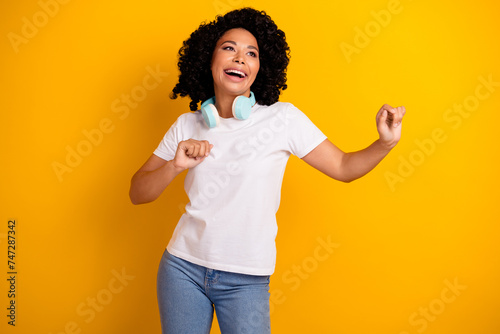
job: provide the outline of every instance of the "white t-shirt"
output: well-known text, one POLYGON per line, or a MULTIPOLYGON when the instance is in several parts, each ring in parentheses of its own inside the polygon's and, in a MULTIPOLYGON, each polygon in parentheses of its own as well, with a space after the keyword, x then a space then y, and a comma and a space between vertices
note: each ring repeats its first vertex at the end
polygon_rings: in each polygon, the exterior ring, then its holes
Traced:
POLYGON ((188 171, 185 180, 185 189, 190 201, 186 206, 186 211, 181 217, 167 247, 168 252, 187 261, 212 269, 254 275, 271 275, 274 271, 276 259, 275 239, 277 232, 276 213, 279 207, 282 179, 290 153, 302 158, 327 138, 311 121, 308 117, 290 103, 278 102, 270 106, 254 105, 250 116, 246 121, 233 118, 221 118, 218 126, 211 129, 206 125, 200 112, 182 114, 167 132, 154 154, 165 160, 173 160, 179 142, 186 139, 207 140, 214 145, 208 157, 201 163, 188 171))

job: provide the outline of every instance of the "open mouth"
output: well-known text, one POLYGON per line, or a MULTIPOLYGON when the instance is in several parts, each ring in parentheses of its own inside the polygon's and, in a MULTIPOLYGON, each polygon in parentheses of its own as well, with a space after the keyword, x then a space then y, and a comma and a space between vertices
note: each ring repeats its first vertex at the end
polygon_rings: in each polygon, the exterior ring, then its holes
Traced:
POLYGON ((245 78, 247 76, 244 72, 233 69, 229 69, 224 71, 227 75, 233 76, 239 78, 245 78))

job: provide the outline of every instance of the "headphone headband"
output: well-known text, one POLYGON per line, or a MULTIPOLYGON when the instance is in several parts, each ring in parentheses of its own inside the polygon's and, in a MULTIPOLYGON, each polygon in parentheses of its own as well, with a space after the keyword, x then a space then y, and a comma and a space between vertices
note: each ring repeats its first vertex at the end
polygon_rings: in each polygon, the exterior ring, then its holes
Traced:
MULTIPOLYGON (((251 113, 251 108, 256 102, 256 100, 253 92, 250 92, 250 98, 243 95, 237 96, 234 100, 232 106, 232 112, 234 117, 241 120, 245 120, 249 118, 251 113)), ((207 125, 211 128, 216 127, 219 123, 220 118, 217 110, 215 106, 215 96, 203 102, 200 108, 204 119, 207 125)))

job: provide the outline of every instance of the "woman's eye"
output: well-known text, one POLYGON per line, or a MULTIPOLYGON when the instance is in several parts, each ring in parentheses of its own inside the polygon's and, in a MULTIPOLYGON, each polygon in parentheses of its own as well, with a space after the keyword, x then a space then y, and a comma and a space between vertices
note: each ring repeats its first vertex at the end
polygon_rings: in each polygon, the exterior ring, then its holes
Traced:
POLYGON ((254 52, 249 52, 248 54, 252 57, 257 57, 256 53, 254 52))
POLYGON ((235 49, 231 46, 225 46, 224 48, 223 46, 223 50, 227 50, 231 51, 235 49))

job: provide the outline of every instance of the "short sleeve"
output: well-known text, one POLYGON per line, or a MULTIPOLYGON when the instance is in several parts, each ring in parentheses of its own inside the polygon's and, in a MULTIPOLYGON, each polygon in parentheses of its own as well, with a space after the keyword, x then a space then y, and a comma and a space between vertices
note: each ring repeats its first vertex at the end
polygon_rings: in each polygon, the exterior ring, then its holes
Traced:
POLYGON ((327 138, 317 126, 300 110, 293 105, 291 103, 286 110, 287 132, 287 143, 290 152, 300 158, 302 158, 310 152, 327 138))
POLYGON ((178 144, 182 139, 180 125, 181 121, 179 117, 172 125, 164 136, 162 140, 156 149, 153 153, 157 156, 163 159, 169 161, 174 159, 178 144))

